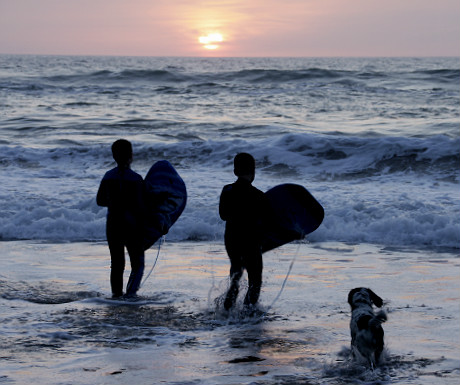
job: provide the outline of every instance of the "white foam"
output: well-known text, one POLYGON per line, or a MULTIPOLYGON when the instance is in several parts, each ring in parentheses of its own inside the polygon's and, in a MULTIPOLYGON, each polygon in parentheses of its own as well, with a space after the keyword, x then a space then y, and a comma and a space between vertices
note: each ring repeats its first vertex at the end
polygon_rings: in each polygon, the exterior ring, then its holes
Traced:
MULTIPOLYGON (((289 134, 258 140, 252 140, 183 142, 158 145, 134 144, 138 154, 132 168, 144 175, 153 161, 162 155, 174 164, 186 182, 189 195, 186 210, 167 236, 172 240, 222 240, 224 225, 218 215, 219 195, 223 186, 235 179, 232 170, 232 156, 239 151, 251 151, 258 161, 258 168, 254 185, 264 191, 280 183, 296 183, 304 185, 324 206, 326 214, 323 225, 308 238, 312 241, 368 242, 395 245, 459 247, 460 241, 458 179, 455 163, 458 158, 459 140, 441 136, 426 138, 384 138, 370 139, 304 134, 289 134)), ((3 152, 5 181, 0 188, 0 238, 5 239, 31 239, 57 241, 101 240, 105 238, 105 209, 96 206, 95 195, 101 178, 106 170, 113 166, 106 146, 96 145, 83 150, 81 146, 75 149, 8 148, 3 152)))

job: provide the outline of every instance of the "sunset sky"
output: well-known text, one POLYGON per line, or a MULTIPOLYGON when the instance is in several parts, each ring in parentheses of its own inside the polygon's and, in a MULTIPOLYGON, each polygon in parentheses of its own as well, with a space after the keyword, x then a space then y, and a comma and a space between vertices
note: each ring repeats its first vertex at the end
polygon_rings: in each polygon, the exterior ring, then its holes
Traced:
POLYGON ((219 0, 0 0, 0 53, 25 54, 120 55, 153 56, 380 56, 460 56, 460 0, 219 0))

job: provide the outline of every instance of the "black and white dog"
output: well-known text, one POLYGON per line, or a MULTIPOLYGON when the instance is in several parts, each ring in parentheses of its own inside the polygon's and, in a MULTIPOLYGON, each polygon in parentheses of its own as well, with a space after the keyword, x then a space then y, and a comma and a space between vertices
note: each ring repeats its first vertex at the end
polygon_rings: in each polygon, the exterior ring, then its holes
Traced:
POLYGON ((351 348, 353 355, 356 359, 365 359, 372 369, 378 364, 381 359, 384 346, 384 332, 381 324, 387 320, 387 316, 383 310, 374 315, 373 304, 380 308, 383 304, 383 300, 370 289, 361 287, 353 289, 349 292, 348 299, 352 311, 350 324, 351 338, 351 348))

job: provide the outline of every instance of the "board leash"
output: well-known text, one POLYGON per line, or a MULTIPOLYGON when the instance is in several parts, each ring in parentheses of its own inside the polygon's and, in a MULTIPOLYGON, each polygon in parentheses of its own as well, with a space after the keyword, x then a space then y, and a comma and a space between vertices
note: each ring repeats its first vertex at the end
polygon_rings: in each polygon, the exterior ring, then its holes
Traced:
POLYGON ((160 239, 158 246, 157 254, 153 265, 151 269, 147 275, 144 279, 139 287, 140 288, 143 286, 153 271, 157 263, 160 253, 161 247, 165 240, 165 235, 163 235, 160 239))
POLYGON ((282 292, 283 292, 293 267, 295 261, 298 255, 300 247, 300 243, 297 248, 297 250, 292 259, 289 266, 288 270, 281 287, 276 297, 265 311, 263 315, 264 316, 266 316, 281 296, 282 292))

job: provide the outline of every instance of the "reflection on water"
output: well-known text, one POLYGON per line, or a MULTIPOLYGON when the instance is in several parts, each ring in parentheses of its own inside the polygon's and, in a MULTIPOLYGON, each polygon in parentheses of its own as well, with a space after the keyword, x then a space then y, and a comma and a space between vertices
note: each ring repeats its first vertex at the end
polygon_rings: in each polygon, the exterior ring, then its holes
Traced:
MULTIPOLYGON (((259 308, 247 310, 242 305, 242 297, 231 312, 223 311, 220 299, 228 286, 228 263, 224 250, 209 252, 210 247, 179 245, 161 263, 136 300, 113 300, 106 297, 109 290, 107 269, 95 263, 93 276, 87 282, 104 282, 107 290, 98 290, 96 285, 81 282, 80 265, 65 265, 69 272, 66 279, 57 279, 62 268, 44 264, 36 279, 24 279, 20 270, 0 276, 0 345, 4 377, 0 377, 0 382, 27 383, 33 378, 37 384, 69 383, 76 384, 125 384, 136 378, 140 383, 205 384, 346 384, 416 383, 421 385, 458 384, 460 364, 455 359, 455 337, 458 333, 457 305, 458 301, 458 281, 449 278, 457 275, 456 258, 444 258, 449 264, 420 261, 419 256, 382 254, 367 248, 365 253, 356 246, 344 259, 341 251, 335 254, 328 249, 288 248, 282 253, 269 255, 265 260, 263 291, 259 308), (349 309, 346 299, 348 289, 357 282, 372 286, 384 296, 389 318, 385 326, 386 360, 373 371, 353 361, 350 356, 349 309), (297 256, 294 267, 282 294, 278 296, 293 256, 297 256), (72 268, 79 281, 71 280, 72 268), (423 270, 409 267, 425 265, 423 270), (432 297, 439 292, 443 297, 432 297)), ((20 263, 25 266, 28 257, 18 253, 20 263)), ((77 264, 86 265, 89 259, 74 259, 77 264)), ((58 247, 43 248, 47 254, 58 247)), ((13 269, 12 259, 6 260, 13 269)))

